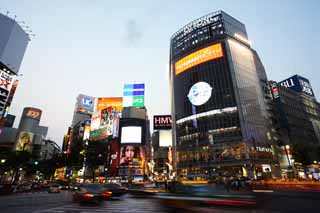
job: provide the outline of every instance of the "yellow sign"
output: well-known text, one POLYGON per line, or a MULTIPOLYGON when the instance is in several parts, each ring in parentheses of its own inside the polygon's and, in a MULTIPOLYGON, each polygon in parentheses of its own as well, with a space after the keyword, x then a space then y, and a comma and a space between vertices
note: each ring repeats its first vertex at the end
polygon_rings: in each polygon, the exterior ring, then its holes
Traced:
POLYGON ((222 57, 223 57, 223 52, 221 43, 217 43, 219 44, 212 45, 205 48, 201 49, 186 56, 175 63, 175 74, 177 75, 195 66, 208 61, 222 57))

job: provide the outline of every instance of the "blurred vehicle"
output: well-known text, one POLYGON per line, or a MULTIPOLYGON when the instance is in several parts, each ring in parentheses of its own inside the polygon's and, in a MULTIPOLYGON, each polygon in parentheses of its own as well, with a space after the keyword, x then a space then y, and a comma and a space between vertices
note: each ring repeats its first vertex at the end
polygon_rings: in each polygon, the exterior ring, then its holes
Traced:
POLYGON ((60 185, 56 183, 52 183, 54 184, 51 184, 48 190, 49 193, 60 193, 60 185))
POLYGON ((128 188, 124 187, 121 186, 121 185, 114 183, 106 183, 108 184, 104 184, 103 187, 108 191, 112 192, 112 197, 119 197, 123 195, 128 193, 128 188))
POLYGON ((79 190, 79 189, 81 185, 82 184, 76 183, 72 183, 74 184, 69 185, 69 189, 73 191, 79 190))
POLYGON ((25 182, 26 183, 19 184, 17 187, 17 192, 28 192, 32 190, 32 185, 31 183, 25 182))
POLYGON ((12 193, 14 190, 14 186, 10 184, 0 184, 0 195, 4 195, 12 193))
POLYGON ((99 184, 84 184, 79 187, 79 188, 73 195, 73 200, 74 202, 83 203, 93 203, 98 204, 107 199, 111 197, 112 193, 113 192, 109 191, 99 184))
POLYGON ((61 182, 60 185, 60 189, 62 190, 66 190, 70 189, 70 187, 68 182, 61 182))

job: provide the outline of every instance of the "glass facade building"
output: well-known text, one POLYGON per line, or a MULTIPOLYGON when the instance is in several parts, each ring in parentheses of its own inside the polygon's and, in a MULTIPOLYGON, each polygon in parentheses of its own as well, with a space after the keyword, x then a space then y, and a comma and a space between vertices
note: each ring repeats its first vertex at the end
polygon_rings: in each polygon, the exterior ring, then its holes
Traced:
POLYGON ((270 173, 274 160, 273 148, 267 138, 267 115, 266 108, 254 58, 255 51, 251 49, 246 30, 244 25, 224 12, 219 11, 202 17, 186 25, 172 36, 170 46, 170 70, 173 126, 174 130, 174 143, 177 173, 180 178, 195 179, 208 179, 217 176, 229 175, 236 176, 260 176, 263 172, 270 173))

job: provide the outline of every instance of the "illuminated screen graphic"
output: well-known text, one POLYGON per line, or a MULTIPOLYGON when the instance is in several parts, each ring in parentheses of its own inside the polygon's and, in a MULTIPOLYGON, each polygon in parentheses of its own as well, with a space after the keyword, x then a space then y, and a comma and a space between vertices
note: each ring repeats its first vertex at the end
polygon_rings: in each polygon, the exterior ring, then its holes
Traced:
POLYGON ((121 132, 121 143, 141 143, 142 133, 142 127, 138 126, 125 126, 127 127, 122 127, 121 132))
POLYGON ((212 89, 210 85, 208 83, 204 82, 198 82, 191 87, 188 94, 188 98, 192 105, 199 106, 205 104, 210 98, 212 93, 212 89))
POLYGON ((212 45, 208 47, 204 48, 192 53, 181 59, 175 63, 175 74, 178 75, 183 72, 197 65, 201 64, 210 60, 216 59, 222 57, 223 57, 223 53, 222 46, 219 42, 218 44, 212 45))

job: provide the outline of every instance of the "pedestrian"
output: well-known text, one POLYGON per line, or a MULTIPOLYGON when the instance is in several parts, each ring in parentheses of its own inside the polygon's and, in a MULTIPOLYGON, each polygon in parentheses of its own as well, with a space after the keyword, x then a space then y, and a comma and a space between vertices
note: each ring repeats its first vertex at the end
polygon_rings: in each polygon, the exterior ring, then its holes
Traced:
POLYGON ((229 177, 225 177, 225 182, 224 180, 226 191, 229 192, 230 192, 230 181, 229 177))

